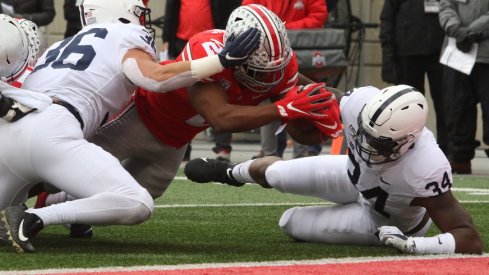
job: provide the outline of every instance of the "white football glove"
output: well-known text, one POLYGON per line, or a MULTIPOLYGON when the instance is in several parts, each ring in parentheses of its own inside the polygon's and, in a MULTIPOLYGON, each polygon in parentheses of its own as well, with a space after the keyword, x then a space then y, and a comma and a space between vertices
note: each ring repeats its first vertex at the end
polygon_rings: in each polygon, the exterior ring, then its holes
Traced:
POLYGON ((413 238, 405 236, 397 227, 393 226, 381 226, 378 232, 378 236, 381 242, 382 242, 386 245, 391 246, 402 252, 409 253, 416 253, 416 244, 413 238))

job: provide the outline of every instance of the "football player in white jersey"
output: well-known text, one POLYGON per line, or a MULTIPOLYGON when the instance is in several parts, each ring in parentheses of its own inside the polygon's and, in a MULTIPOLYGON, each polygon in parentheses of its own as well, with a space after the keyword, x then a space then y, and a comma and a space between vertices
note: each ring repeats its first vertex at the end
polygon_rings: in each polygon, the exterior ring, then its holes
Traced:
POLYGON ((405 253, 483 253, 482 242, 469 213, 463 208, 450 191, 453 181, 449 163, 437 144, 432 132, 425 128, 428 106, 423 95, 410 86, 398 85, 380 90, 374 87, 362 87, 347 93, 341 98, 340 107, 348 149, 348 155, 325 155, 284 161, 276 157, 269 157, 232 165, 214 160, 196 159, 189 162, 185 168, 185 173, 189 179, 198 182, 216 181, 238 186, 248 183, 257 183, 266 188, 274 188, 282 192, 317 197, 336 203, 334 206, 320 206, 294 207, 284 212, 279 222, 280 228, 288 235, 298 240, 331 244, 390 245, 405 253), (442 233, 432 237, 424 237, 433 221, 442 233))
POLYGON ((259 44, 259 31, 252 28, 227 43, 219 55, 192 61, 174 63, 163 66, 155 62, 155 51, 153 38, 145 20, 150 13, 141 0, 85 0, 79 5, 84 28, 76 35, 54 44, 39 59, 32 73, 26 78, 23 87, 49 96, 54 101, 45 110, 27 115, 14 123, 0 124, 0 208, 6 208, 1 213, 1 239, 6 240, 20 252, 34 252, 30 239, 46 226, 54 224, 89 224, 94 225, 133 224, 145 221, 153 212, 153 199, 121 165, 117 159, 99 147, 87 141, 104 121, 127 104, 137 85, 156 92, 163 92, 194 83, 227 67, 241 64, 259 44), (22 205, 29 189, 38 182, 46 182, 80 199, 39 209, 27 209, 22 205))

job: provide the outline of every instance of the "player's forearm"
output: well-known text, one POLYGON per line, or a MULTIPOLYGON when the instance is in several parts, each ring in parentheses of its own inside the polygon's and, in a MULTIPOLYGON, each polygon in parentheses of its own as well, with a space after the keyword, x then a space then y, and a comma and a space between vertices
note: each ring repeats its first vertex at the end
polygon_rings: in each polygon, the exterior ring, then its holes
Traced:
POLYGON ((206 120, 215 131, 222 132, 238 132, 250 130, 258 128, 262 126, 280 119, 276 111, 275 107, 271 104, 255 106, 246 106, 229 104, 229 105, 213 112, 207 116, 204 116, 206 120))
POLYGON ((221 72, 224 68, 219 61, 218 56, 209 56, 197 60, 189 61, 177 62, 169 64, 161 65, 148 60, 137 60, 134 58, 128 58, 122 64, 124 73, 132 83, 147 90, 155 92, 166 92, 175 90, 179 88, 190 86, 203 79, 210 76, 221 72))
POLYGON ((455 240, 455 253, 474 254, 481 254, 483 251, 483 244, 479 234, 475 228, 471 227, 463 227, 461 228, 457 228, 449 231, 453 236, 455 240))

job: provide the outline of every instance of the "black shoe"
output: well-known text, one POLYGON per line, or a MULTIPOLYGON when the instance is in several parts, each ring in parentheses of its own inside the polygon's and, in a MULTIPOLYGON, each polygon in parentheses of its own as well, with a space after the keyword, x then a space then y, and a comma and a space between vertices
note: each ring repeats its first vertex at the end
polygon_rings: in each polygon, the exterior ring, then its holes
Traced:
POLYGON ((235 180, 232 175, 231 172, 234 165, 228 162, 222 161, 216 159, 198 158, 199 159, 194 159, 188 162, 184 169, 184 172, 188 179, 199 183, 216 182, 225 183, 229 185, 236 186, 241 186, 245 183, 241 183, 235 180))
MULTIPOLYGON (((11 245, 19 252, 34 252, 34 248, 29 239, 33 237, 44 227, 42 220, 37 215, 25 212, 28 208, 23 205, 21 206, 10 206, 1 212, 2 226, 5 226, 5 233, 10 245, 11 245)), ((5 239, 3 236, 1 239, 5 239)))
POLYGON ((93 229, 91 225, 83 224, 70 224, 69 228, 70 230, 70 234, 69 236, 73 238, 91 238, 93 235, 93 229))

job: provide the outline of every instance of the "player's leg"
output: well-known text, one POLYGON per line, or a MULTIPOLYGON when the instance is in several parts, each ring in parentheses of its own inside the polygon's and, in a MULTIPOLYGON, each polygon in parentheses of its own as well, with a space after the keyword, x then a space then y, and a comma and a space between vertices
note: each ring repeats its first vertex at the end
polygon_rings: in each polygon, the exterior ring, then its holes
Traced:
POLYGON ((165 191, 173 180, 177 173, 186 151, 186 145, 180 148, 176 148, 166 145, 164 145, 156 141, 152 143, 146 143, 145 149, 134 156, 123 161, 123 166, 136 180, 140 185, 146 189, 154 199, 160 197, 165 191))
POLYGON ((124 167, 136 180, 140 185, 146 188, 153 198, 160 197, 174 178, 185 154, 185 146, 179 148, 175 148, 161 143, 149 132, 141 120, 134 104, 131 104, 115 119, 100 129, 91 141, 100 146, 123 162, 124 167))
MULTIPOLYGON (((265 179, 267 184, 281 192, 316 197, 337 203, 347 203, 356 201, 359 195, 358 191, 349 180, 347 173, 347 156, 343 155, 323 155, 319 156, 283 161, 277 161, 272 164, 263 171, 258 172, 265 175, 265 179)), ((257 169, 252 166, 251 169, 257 169)))
POLYGON ((95 145, 84 140, 82 132, 75 118, 61 106, 54 105, 49 107, 41 113, 35 115, 41 118, 37 120, 33 130, 35 134, 30 145, 31 157, 30 161, 38 175, 34 182, 45 181, 49 182, 54 186, 80 199, 37 209, 31 209, 27 212, 36 214, 42 221, 44 225, 56 224, 81 223, 96 225, 123 224, 132 224, 144 221, 151 215, 153 208, 153 200, 146 190, 139 185, 121 165, 119 161, 107 152, 95 145))
POLYGON ((360 203, 355 202, 342 205, 324 206, 294 207, 285 211, 279 221, 279 225, 283 232, 293 238, 298 240, 310 242, 316 242, 332 244, 380 245, 382 245, 375 235, 377 229, 377 225, 372 219, 367 209, 362 207, 360 203))
POLYGON ((304 195, 313 196, 339 203, 343 203, 355 201, 358 196, 358 192, 348 180, 347 171, 347 156, 339 155, 332 156, 327 155, 284 161, 277 157, 265 157, 233 165, 209 159, 195 159, 190 161, 186 166, 184 172, 190 180, 202 183, 214 181, 236 186, 240 186, 246 183, 256 183, 266 188, 275 188, 282 192, 304 195))

